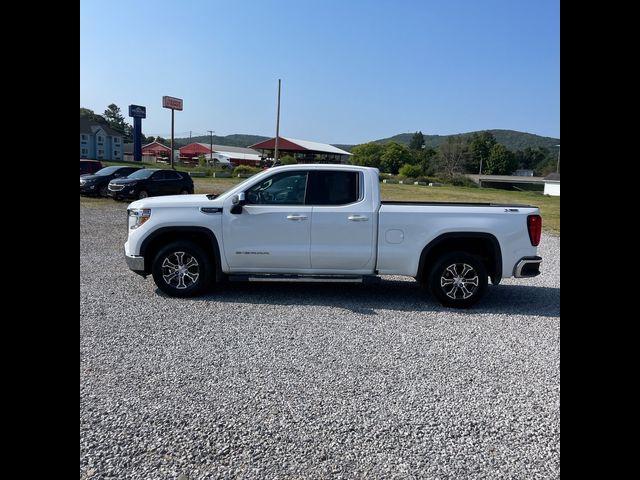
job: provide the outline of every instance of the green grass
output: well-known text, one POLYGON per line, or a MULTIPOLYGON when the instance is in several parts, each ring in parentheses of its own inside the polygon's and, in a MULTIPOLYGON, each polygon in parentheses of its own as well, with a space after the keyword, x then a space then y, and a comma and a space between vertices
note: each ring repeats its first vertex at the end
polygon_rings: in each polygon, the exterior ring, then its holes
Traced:
MULTIPOLYGON (((431 187, 414 185, 384 184, 380 183, 382 200, 411 201, 440 201, 463 202, 505 203, 529 204, 539 207, 543 220, 543 228, 547 233, 560 234, 560 198, 542 195, 538 192, 511 191, 487 188, 476 188, 447 186, 431 187)), ((225 178, 193 177, 195 193, 212 193, 219 194, 229 189, 244 180, 240 178, 225 178)), ((88 199, 87 206, 98 205, 103 205, 103 203, 93 203, 89 201, 102 202, 114 201, 109 199, 88 199)), ((103 162, 110 164, 120 164, 115 162, 103 162)), ((164 169, 169 167, 163 164, 164 169)), ((130 163, 121 163, 127 165, 130 163)))
POLYGON ((195 193, 211 193, 220 194, 236 185, 246 179, 237 177, 225 178, 199 177, 194 177, 193 180, 195 193))
POLYGON ((547 232, 560 234, 560 197, 546 196, 536 192, 511 191, 487 188, 476 188, 447 186, 435 187, 393 184, 381 184, 381 195, 383 200, 410 201, 442 201, 461 202, 506 203, 528 204, 539 207, 543 221, 543 229, 547 232))

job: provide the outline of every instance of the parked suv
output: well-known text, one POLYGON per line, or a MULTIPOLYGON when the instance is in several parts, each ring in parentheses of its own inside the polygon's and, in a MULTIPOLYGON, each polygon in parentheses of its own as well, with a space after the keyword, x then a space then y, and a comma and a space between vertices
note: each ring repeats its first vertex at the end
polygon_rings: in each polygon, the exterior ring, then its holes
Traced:
POLYGON ((126 178, 115 179, 110 182, 108 186, 108 195, 117 199, 123 198, 128 199, 140 199, 152 196, 183 194, 191 194, 195 191, 193 181, 187 173, 168 169, 142 169, 130 175, 126 178))
POLYGON ((126 177, 132 173, 143 168, 141 167, 117 166, 110 166, 101 169, 93 175, 80 176, 80 194, 92 195, 107 196, 107 189, 109 182, 115 178, 126 177))
POLYGON ((80 176, 93 174, 103 168, 101 162, 96 160, 92 160, 80 159, 80 176))

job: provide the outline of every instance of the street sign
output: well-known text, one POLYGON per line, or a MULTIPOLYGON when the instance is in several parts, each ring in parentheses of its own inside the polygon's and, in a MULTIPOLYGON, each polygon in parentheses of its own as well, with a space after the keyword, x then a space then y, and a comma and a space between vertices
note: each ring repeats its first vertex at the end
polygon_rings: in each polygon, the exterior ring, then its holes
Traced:
POLYGON ((146 118, 146 107, 137 105, 129 105, 129 116, 135 118, 146 118))
POLYGON ((181 99, 168 96, 163 96, 163 107, 165 108, 169 108, 173 110, 183 110, 183 100, 181 99))

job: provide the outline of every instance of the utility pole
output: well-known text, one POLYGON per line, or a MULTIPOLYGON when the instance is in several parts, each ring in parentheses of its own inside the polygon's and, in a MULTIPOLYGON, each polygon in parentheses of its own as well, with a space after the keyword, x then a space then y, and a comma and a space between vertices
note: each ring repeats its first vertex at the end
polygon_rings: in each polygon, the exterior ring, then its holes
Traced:
POLYGON ((171 108, 171 141, 170 145, 171 151, 171 155, 170 164, 172 169, 175 169, 174 164, 174 114, 175 110, 171 108))
POLYGON ((212 159, 213 151, 213 147, 212 149, 213 143, 212 137, 214 132, 215 131, 209 130, 208 131, 210 134, 210 158, 208 164, 210 164, 212 159))
POLYGON ((193 131, 190 131, 190 137, 189 135, 190 141, 191 144, 192 132, 193 131))
POLYGON ((174 164, 174 113, 176 109, 182 112, 183 108, 183 100, 181 99, 167 96, 163 96, 163 108, 167 108, 171 109, 171 149, 170 147, 171 153, 170 164, 172 169, 175 169, 174 164))
POLYGON ((278 155, 279 133, 280 110, 280 103, 281 83, 281 79, 279 79, 278 82, 278 92, 277 111, 277 115, 276 134, 275 143, 274 162, 274 166, 278 159, 278 155))

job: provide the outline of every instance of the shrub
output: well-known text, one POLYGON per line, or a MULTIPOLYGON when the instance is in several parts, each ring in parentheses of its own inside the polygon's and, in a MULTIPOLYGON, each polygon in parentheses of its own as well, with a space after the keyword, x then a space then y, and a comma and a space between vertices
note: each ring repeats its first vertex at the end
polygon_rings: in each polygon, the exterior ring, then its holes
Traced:
POLYGON ((428 185, 428 183, 437 182, 437 180, 432 177, 422 175, 417 177, 416 178, 415 180, 419 182, 426 182, 428 185))
POLYGON ((455 186, 468 187, 477 187, 478 185, 470 179, 468 177, 461 175, 455 175, 447 180, 447 183, 449 183, 455 186))
POLYGON ((394 175, 386 173, 380 173, 379 176, 379 182, 381 182, 386 179, 394 179, 395 177, 394 175))
POLYGON ((410 178, 417 178, 423 174, 422 168, 418 165, 404 164, 399 170, 399 175, 410 178))
POLYGON ((253 167, 246 165, 241 165, 233 169, 233 175, 236 176, 239 174, 247 174, 252 175, 260 172, 261 171, 259 168, 253 167))
POLYGON ((291 155, 287 155, 279 159, 280 164, 283 165, 287 165, 296 164, 298 163, 296 159, 292 156, 291 155))

